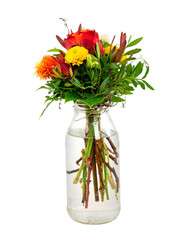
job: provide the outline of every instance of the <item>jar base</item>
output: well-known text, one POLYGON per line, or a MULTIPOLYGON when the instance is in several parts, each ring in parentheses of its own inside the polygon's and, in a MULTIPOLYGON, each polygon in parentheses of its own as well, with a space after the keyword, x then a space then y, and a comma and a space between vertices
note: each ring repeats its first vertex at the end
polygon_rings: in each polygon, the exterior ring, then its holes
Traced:
POLYGON ((102 224, 107 223, 112 221, 115 219, 116 219, 120 212, 120 207, 116 208, 118 209, 114 209, 103 211, 90 211, 86 210, 82 211, 83 210, 77 210, 67 207, 67 211, 69 215, 74 221, 85 224, 93 224, 91 225, 102 224))

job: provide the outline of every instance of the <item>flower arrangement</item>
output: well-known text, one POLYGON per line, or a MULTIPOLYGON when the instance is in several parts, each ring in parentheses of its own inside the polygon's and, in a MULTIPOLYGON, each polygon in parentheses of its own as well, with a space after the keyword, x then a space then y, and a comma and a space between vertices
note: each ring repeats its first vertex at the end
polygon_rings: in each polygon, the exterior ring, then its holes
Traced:
POLYGON ((104 105, 111 106, 116 103, 125 101, 122 96, 134 93, 133 92, 138 85, 145 90, 145 86, 153 90, 153 88, 145 79, 149 71, 149 65, 145 60, 136 58, 136 54, 140 52, 141 48, 135 48, 131 50, 127 50, 139 43, 142 39, 142 37, 132 41, 130 36, 127 44, 126 33, 121 33, 120 42, 119 46, 114 45, 115 35, 111 43, 107 42, 106 39, 99 39, 99 35, 95 30, 83 29, 81 25, 80 25, 77 32, 68 33, 68 37, 63 40, 58 36, 56 36, 58 41, 66 50, 66 52, 57 48, 49 50, 48 52, 54 52, 53 56, 49 55, 44 56, 42 60, 36 66, 36 75, 42 80, 46 80, 45 85, 38 89, 47 89, 49 94, 46 98, 47 105, 41 115, 42 115, 48 106, 54 101, 60 101, 64 99, 65 102, 72 101, 82 101, 90 107, 97 105, 104 105), (145 73, 141 78, 144 68, 146 69, 145 73))
POLYGON ((138 85, 143 89, 147 88, 154 90, 152 86, 145 80, 149 71, 149 66, 147 62, 136 55, 142 50, 134 47, 143 39, 141 37, 131 41, 131 35, 127 42, 126 33, 122 32, 120 38, 119 45, 114 44, 115 35, 110 43, 106 36, 99 37, 99 34, 94 30, 84 29, 80 24, 77 32, 69 31, 67 37, 63 39, 56 35, 57 40, 65 49, 65 51, 55 48, 48 51, 52 55, 46 55, 36 66, 36 74, 41 80, 45 80, 44 85, 39 88, 48 90, 48 94, 45 101, 47 104, 41 115, 41 117, 52 102, 65 100, 65 102, 71 101, 83 104, 88 109, 93 111, 87 114, 87 126, 88 130, 84 139, 85 145, 80 154, 80 159, 75 162, 79 165, 78 169, 66 171, 70 174, 76 173, 73 183, 77 185, 78 181, 82 186, 82 202, 86 208, 88 208, 89 194, 89 189, 91 174, 93 174, 94 196, 95 201, 99 201, 99 193, 101 196, 101 201, 104 202, 104 194, 109 200, 108 187, 108 182, 114 190, 116 198, 120 187, 119 178, 115 170, 115 168, 111 167, 109 159, 117 165, 119 156, 116 147, 110 138, 98 128, 100 139, 95 139, 94 121, 101 121, 94 112, 100 112, 100 109, 107 109, 115 105, 120 102, 125 102, 125 95, 132 94, 138 85), (97 180, 97 173, 99 176, 99 180, 97 180))

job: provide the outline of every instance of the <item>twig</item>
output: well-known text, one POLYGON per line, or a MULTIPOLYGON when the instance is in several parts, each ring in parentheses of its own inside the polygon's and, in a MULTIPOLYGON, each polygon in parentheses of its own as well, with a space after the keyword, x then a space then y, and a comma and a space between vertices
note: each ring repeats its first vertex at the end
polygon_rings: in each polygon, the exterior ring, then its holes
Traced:
POLYGON ((110 159, 111 159, 116 163, 114 164, 118 164, 116 157, 115 157, 110 154, 109 155, 110 159))
POLYGON ((107 147, 110 152, 114 154, 115 154, 116 158, 114 162, 118 165, 117 159, 119 156, 119 155, 115 146, 110 137, 108 137, 103 131, 102 134, 104 134, 110 145, 113 150, 113 152, 107 147))
MULTIPOLYGON (((115 194, 117 201, 118 199, 117 192, 117 188, 115 183, 113 179, 113 177, 111 171, 110 172, 108 168, 107 170, 107 178, 110 184, 112 189, 115 189, 115 194)), ((109 152, 107 149, 107 161, 109 165, 109 152)))
POLYGON ((80 157, 76 162, 77 165, 79 165, 79 163, 82 159, 82 157, 80 157))
POLYGON ((110 45, 110 51, 111 49, 116 36, 114 34, 114 36, 110 45))
POLYGON ((110 153, 115 154, 111 149, 107 147, 107 149, 110 153))
POLYGON ((119 155, 115 146, 110 137, 108 137, 103 131, 103 133, 106 137, 106 138, 111 146, 111 147, 113 150, 116 157, 116 164, 118 165, 117 159, 119 156, 119 155))
POLYGON ((113 174, 116 179, 117 193, 119 190, 119 179, 115 170, 114 167, 112 168, 109 163, 107 163, 104 159, 101 149, 101 145, 100 147, 99 143, 97 143, 97 147, 99 150, 99 152, 101 156, 102 161, 108 168, 113 174))
POLYGON ((78 169, 76 169, 69 171, 67 169, 66 173, 67 171, 67 174, 71 174, 79 171, 79 167, 78 169))
POLYGON ((68 20, 64 18, 59 17, 61 18, 58 18, 64 22, 64 24, 68 30, 68 35, 70 32, 70 30, 69 29, 66 21, 68 20))
MULTIPOLYGON (((97 144, 95 144, 95 159, 97 164, 99 176, 100 182, 101 187, 100 185, 100 191, 104 191, 105 187, 105 185, 103 181, 102 174, 101 176, 101 171, 99 163, 98 154, 97 144)), ((97 143, 97 140, 96 141, 97 143)))

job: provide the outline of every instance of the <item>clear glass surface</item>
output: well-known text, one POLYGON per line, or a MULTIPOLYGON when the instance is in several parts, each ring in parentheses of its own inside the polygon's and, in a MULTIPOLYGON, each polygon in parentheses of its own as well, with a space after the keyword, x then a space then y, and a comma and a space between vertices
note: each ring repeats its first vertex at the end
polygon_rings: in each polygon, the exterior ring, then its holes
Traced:
POLYGON ((90 224, 102 224, 114 220, 118 215, 120 211, 120 181, 119 164, 120 166, 119 157, 119 137, 108 112, 102 110, 96 111, 80 107, 76 104, 75 109, 75 113, 72 120, 66 135, 66 159, 67 181, 67 209, 70 216, 73 220, 83 223, 90 224), (90 149, 88 156, 88 149, 90 149))

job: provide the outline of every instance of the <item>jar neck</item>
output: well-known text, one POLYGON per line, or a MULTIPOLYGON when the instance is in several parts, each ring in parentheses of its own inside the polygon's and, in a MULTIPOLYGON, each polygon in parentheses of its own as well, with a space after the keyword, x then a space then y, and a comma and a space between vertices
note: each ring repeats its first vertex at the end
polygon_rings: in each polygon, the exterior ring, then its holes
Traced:
POLYGON ((74 104, 74 111, 76 112, 80 112, 86 114, 87 116, 90 115, 98 115, 96 116, 103 114, 101 113, 107 112, 109 111, 109 107, 107 110, 105 107, 100 107, 96 105, 95 105, 92 107, 91 108, 86 104, 82 102, 78 102, 74 104))

